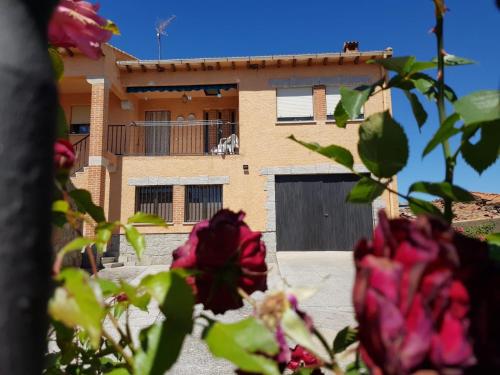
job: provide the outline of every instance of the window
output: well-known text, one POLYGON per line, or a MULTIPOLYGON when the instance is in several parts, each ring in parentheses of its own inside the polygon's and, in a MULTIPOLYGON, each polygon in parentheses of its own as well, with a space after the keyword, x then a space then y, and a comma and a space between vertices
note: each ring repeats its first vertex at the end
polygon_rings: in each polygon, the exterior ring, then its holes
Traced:
MULTIPOLYGON (((326 90, 327 112, 327 119, 330 120, 334 120, 334 115, 335 109, 341 98, 340 93, 339 87, 337 87, 327 86, 326 90)), ((365 118, 364 117, 364 109, 362 106, 360 114, 356 120, 365 118)))
POLYGON ((313 110, 313 100, 312 87, 300 87, 298 88, 283 88, 277 89, 277 120, 282 122, 293 121, 310 121, 314 119, 313 110))
POLYGON ((202 220, 209 219, 217 212, 223 208, 223 192, 222 185, 193 185, 191 186, 186 186, 185 195, 185 222, 197 222, 202 220))
POLYGON ((135 211, 156 215, 164 219, 168 222, 173 222, 173 191, 172 186, 142 186, 136 188, 136 205, 135 211))
POLYGON ((89 134, 90 130, 90 120, 91 106, 72 106, 71 109, 71 119, 70 130, 71 134, 89 134))

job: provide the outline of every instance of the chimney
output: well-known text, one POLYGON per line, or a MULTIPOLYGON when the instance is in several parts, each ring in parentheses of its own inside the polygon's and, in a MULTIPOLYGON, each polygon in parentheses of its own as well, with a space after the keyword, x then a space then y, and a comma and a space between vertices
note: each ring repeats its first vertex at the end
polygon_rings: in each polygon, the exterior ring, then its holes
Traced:
POLYGON ((346 41, 345 43, 344 41, 343 52, 346 53, 355 52, 359 52, 359 42, 357 41, 346 41))

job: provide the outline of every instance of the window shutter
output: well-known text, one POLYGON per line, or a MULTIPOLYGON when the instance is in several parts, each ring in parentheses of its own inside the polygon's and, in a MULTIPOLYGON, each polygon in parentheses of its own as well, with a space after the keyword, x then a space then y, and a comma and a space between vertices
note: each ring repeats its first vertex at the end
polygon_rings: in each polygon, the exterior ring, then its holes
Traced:
POLYGON ((90 124, 90 120, 91 108, 90 106, 75 106, 71 107, 71 125, 77 125, 90 124))
POLYGON ((277 114, 278 120, 311 120, 314 118, 313 113, 313 102, 312 87, 302 87, 298 88, 285 88, 277 89, 277 114))
POLYGON ((340 95, 339 88, 337 87, 328 86, 326 89, 327 112, 328 117, 329 116, 333 116, 337 105, 340 101, 341 97, 340 95))

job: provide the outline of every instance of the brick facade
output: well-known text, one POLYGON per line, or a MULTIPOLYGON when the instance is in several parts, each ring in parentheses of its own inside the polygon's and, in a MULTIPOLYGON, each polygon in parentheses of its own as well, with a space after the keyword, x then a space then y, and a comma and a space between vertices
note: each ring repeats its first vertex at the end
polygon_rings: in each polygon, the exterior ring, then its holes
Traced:
POLYGON ((185 220, 184 214, 185 202, 185 186, 179 185, 173 185, 173 221, 174 225, 177 224, 183 224, 185 220))
POLYGON ((313 97, 314 113, 314 117, 316 121, 325 121, 327 118, 326 90, 326 86, 323 85, 313 86, 313 97))

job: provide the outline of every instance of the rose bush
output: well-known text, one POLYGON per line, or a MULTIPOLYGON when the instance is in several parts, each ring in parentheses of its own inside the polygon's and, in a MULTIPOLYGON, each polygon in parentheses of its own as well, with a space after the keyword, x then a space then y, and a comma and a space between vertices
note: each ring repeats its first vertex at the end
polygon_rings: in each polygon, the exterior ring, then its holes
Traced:
POLYGON ((99 11, 99 5, 80 0, 61 0, 54 13, 50 23, 48 31, 49 41, 53 46, 67 48, 75 47, 80 49, 86 55, 91 58, 96 59, 102 56, 101 45, 111 39, 113 32, 107 29, 108 21, 96 13, 99 11))
POLYGON ((223 313, 243 306, 242 297, 238 292, 238 288, 249 294, 267 289, 267 266, 265 262, 266 249, 260 233, 251 231, 243 220, 245 215, 243 212, 235 213, 228 210, 223 210, 214 215, 211 220, 202 221, 195 226, 186 243, 173 252, 172 269, 183 268, 195 272, 189 279, 196 293, 197 302, 203 304, 205 308, 216 313, 223 313))
POLYGON ((55 168, 59 170, 59 169, 68 170, 72 168, 74 164, 75 160, 75 152, 72 144, 68 141, 64 139, 58 139, 54 144, 54 164, 55 168))
POLYGON ((441 371, 452 369, 457 373, 476 363, 469 330, 470 324, 470 296, 466 286, 470 273, 461 261, 464 253, 471 252, 487 255, 486 243, 466 238, 453 230, 441 220, 427 216, 421 216, 414 221, 403 219, 388 220, 385 213, 380 212, 380 221, 371 244, 362 239, 355 251, 356 277, 353 295, 356 317, 359 324, 360 351, 363 359, 374 374, 408 374, 420 369, 430 368, 441 371))

